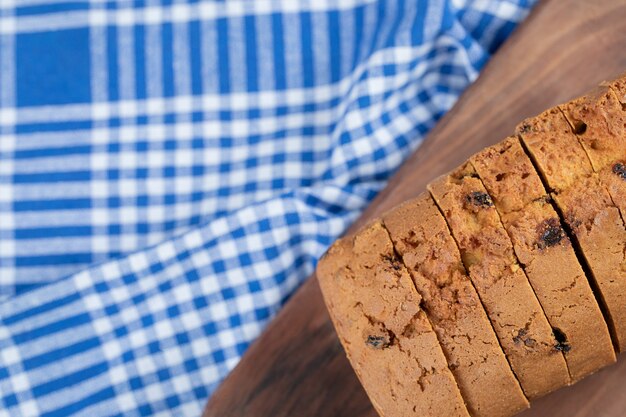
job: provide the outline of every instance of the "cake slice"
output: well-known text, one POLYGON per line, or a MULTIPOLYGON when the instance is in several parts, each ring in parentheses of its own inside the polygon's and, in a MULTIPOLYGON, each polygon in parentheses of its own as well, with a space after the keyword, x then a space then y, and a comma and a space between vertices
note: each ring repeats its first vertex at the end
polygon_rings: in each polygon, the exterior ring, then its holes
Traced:
POLYGON ((518 126, 517 132, 528 150, 537 169, 549 189, 590 270, 599 300, 604 310, 613 341, 621 352, 626 348, 626 229, 619 212, 606 187, 602 183, 599 175, 595 173, 586 152, 571 129, 563 113, 557 108, 553 108, 536 117, 528 119, 518 126))
POLYGON ((537 173, 517 138, 513 136, 478 153, 470 159, 492 199, 513 244, 514 249, 557 337, 560 349, 564 352, 571 379, 576 381, 615 361, 616 357, 606 323, 569 239, 537 173))
POLYGON ((441 177, 432 183, 428 187, 445 218, 459 247, 464 265, 480 297, 511 366, 528 398, 536 398, 570 383, 570 378, 560 345, 556 338, 525 274, 518 264, 510 239, 501 223, 492 201, 471 165, 466 164, 449 174, 441 177))
POLYGON ((355 238, 345 238, 336 242, 318 264, 318 279, 332 320, 349 359, 366 391, 379 414, 384 417, 407 416, 469 416, 463 400, 434 331, 421 305, 422 301, 407 271, 396 257, 389 235, 379 221, 364 228, 355 238))
POLYGON ((528 402, 513 374, 478 296, 464 269, 458 249, 441 214, 429 194, 423 194, 418 198, 405 203, 383 216, 383 223, 388 230, 395 248, 403 260, 423 301, 422 306, 434 328, 469 411, 473 417, 498 417, 512 415, 528 407, 528 402))
POLYGON ((621 103, 618 94, 622 95, 623 82, 615 82, 602 85, 592 93, 559 106, 563 112, 589 159, 594 172, 598 173, 600 181, 607 189, 613 201, 620 211, 622 218, 626 220, 626 105, 621 103))

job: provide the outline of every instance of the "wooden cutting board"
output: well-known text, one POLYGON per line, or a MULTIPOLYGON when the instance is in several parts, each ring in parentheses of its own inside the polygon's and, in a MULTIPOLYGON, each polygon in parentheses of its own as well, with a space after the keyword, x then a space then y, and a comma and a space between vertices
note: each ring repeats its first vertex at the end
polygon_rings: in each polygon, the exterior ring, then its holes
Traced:
MULTIPOLYGON (((423 145, 408 159, 348 233, 352 233, 362 224, 397 204, 422 192, 429 181, 459 164, 473 153, 504 138, 522 119, 585 92, 602 80, 611 78, 626 70, 626 0, 544 0, 489 63, 481 75, 431 133, 423 145)), ((327 314, 316 279, 312 276, 294 295, 257 341, 248 350, 239 364, 215 393, 205 409, 204 416, 219 417, 249 416, 260 417, 375 417, 375 413, 349 365, 327 314)), ((618 363, 569 388, 560 390, 534 403, 532 408, 519 416, 581 417, 586 416, 617 417, 626 416, 626 357, 622 357, 618 363)))

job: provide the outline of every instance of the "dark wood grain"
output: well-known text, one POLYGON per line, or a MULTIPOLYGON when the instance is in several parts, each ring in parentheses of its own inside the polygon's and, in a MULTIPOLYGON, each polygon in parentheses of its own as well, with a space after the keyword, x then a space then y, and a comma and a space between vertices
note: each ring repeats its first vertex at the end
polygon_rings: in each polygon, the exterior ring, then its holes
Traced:
MULTIPOLYGON (((386 187, 347 233, 352 233, 362 224, 397 204, 422 192, 429 181, 456 166, 477 150, 503 139, 520 120, 589 90, 600 81, 612 78, 626 69, 626 0, 544 0, 490 62, 481 75, 431 133, 423 145, 405 162, 386 187)), ((258 416, 263 417, 323 417, 372 417, 376 416, 346 359, 330 322, 314 276, 303 285, 244 356, 242 360, 213 396, 205 410, 204 417, 258 416)), ((626 357, 619 363, 571 387, 561 390, 534 403, 532 409, 523 413, 522 417, 555 416, 579 417, 592 416, 613 417, 626 416, 626 357)))

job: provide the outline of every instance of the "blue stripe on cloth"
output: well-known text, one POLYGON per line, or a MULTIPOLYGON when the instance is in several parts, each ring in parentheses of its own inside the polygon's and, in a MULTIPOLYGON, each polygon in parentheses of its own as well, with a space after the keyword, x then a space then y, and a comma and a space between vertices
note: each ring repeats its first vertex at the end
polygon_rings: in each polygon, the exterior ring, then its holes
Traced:
POLYGON ((66 210, 74 210, 87 209, 91 208, 91 200, 86 198, 74 198, 72 199, 58 199, 36 200, 30 200, 14 201, 12 209, 17 212, 24 211, 43 211, 66 210))
MULTIPOLYGON (((84 381, 90 378, 101 374, 107 371, 109 368, 107 362, 101 362, 97 364, 65 375, 63 380, 52 380, 40 385, 33 387, 33 392, 36 397, 41 397, 61 389, 66 386, 74 385, 84 381)), ((86 403, 90 404, 91 402, 86 403)))
MULTIPOLYGON (((84 352, 98 346, 100 342, 98 338, 92 338, 81 342, 67 345, 60 348, 51 350, 43 354, 26 359, 22 363, 23 369, 26 371, 37 369, 44 366, 84 352)), ((37 333, 37 338, 45 337, 49 337, 62 330, 66 330, 70 326, 76 327, 88 321, 88 317, 82 316, 63 320, 53 326, 48 326, 44 330, 37 333)), ((14 338, 14 343, 24 343, 23 340, 31 340, 27 338, 23 338, 18 336, 14 338)))
POLYGON ((274 67, 275 73, 274 72, 275 85, 277 90, 283 90, 287 87, 286 76, 284 33, 282 19, 282 15, 278 14, 273 14, 271 24, 273 36, 274 67))
POLYGON ((354 39, 356 40, 353 48, 354 50, 352 62, 352 68, 355 68, 361 58, 362 42, 364 30, 364 7, 357 7, 354 11, 354 39))
POLYGON ((93 150, 93 146, 89 145, 80 145, 76 146, 72 146, 53 148, 41 147, 32 149, 16 150, 13 154, 12 159, 23 159, 40 158, 62 156, 67 156, 75 154, 89 154, 93 150))
POLYGON ((228 32, 228 20, 221 18, 216 21, 217 33, 217 44, 218 54, 216 58, 218 63, 220 86, 219 93, 226 94, 231 90, 230 77, 228 32))
POLYGON ((27 174, 17 174, 13 175, 13 180, 14 184, 29 183, 46 183, 68 181, 90 181, 92 173, 89 171, 58 171, 56 172, 50 172, 27 174))
MULTIPOLYGON (((201 34, 200 23, 197 21, 192 21, 189 25, 189 31, 190 67, 193 69, 201 68, 201 34)), ((191 70, 191 93, 194 95, 201 95, 202 89, 201 72, 197 70, 191 70)))
POLYGON ((82 253, 73 253, 55 254, 43 255, 21 256, 17 256, 15 259, 15 263, 16 267, 29 266, 37 265, 38 266, 58 266, 66 264, 75 264, 73 263, 82 264, 92 262, 93 254, 84 252, 82 253))
POLYGON ((339 81, 341 77, 341 62, 342 52, 341 48, 339 12, 331 11, 328 15, 329 50, 333 52, 330 55, 330 81, 334 83, 339 81))
POLYGON ((258 91, 258 82, 257 59, 257 44, 255 22, 254 16, 245 16, 245 40, 246 54, 247 76, 246 91, 258 91))
POLYGON ((535 3, 531 0, 448 1, 366 0, 294 3, 290 0, 273 0, 252 6, 246 1, 217 2, 136 0, 132 2, 33 0, 0 4, 0 220, 0 416, 53 416, 200 415, 204 403, 250 345, 313 269, 319 257, 380 191, 390 176, 471 83, 492 54, 535 3))
POLYGON ((21 134, 41 132, 46 132, 48 133, 56 131, 81 130, 88 129, 92 127, 91 121, 71 121, 55 122, 31 124, 23 123, 17 125, 15 129, 16 133, 21 134))
POLYGON ((14 232, 14 239, 44 239, 52 237, 65 237, 84 236, 90 234, 92 230, 91 226, 83 226, 75 225, 77 226, 53 227, 45 227, 16 229, 14 232))
POLYGON ((98 392, 84 397, 64 407, 61 407, 48 412, 42 413, 40 417, 63 417, 71 415, 74 415, 88 406, 88 405, 96 403, 101 403, 107 400, 115 397, 115 392, 110 386, 98 392))
POLYGON ((87 3, 73 2, 63 2, 48 4, 37 4, 25 6, 18 6, 15 11, 15 16, 22 16, 53 13, 59 13, 77 10, 87 10, 89 7, 87 3))
POLYGON ((27 319, 33 314, 39 314, 54 310, 80 299, 80 295, 75 293, 62 297, 56 298, 51 301, 39 304, 35 307, 21 312, 17 314, 13 314, 7 313, 2 319, 5 325, 10 325, 22 320, 27 319))

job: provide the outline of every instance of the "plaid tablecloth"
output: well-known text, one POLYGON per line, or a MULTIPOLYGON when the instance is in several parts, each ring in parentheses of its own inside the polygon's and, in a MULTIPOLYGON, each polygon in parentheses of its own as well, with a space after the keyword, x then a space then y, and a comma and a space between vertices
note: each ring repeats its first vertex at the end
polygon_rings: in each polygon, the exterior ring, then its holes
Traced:
POLYGON ((313 270, 316 260, 385 184, 387 179, 450 107, 533 4, 531 0, 253 0, 206 1, 144 0, 0 0, 0 409, 0 416, 198 416, 208 397, 290 295, 313 270))

